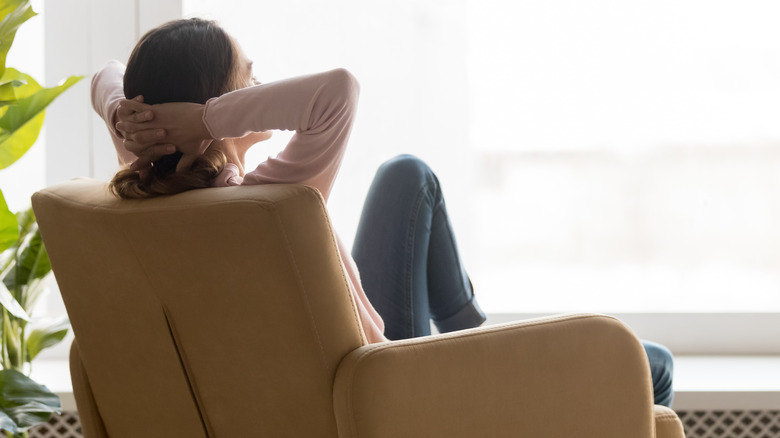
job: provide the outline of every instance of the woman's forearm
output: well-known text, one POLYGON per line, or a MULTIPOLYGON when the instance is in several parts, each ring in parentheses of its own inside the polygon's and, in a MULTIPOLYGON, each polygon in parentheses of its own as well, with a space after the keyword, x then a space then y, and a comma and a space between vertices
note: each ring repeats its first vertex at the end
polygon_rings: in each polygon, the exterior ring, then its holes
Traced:
POLYGON ((359 87, 356 79, 346 69, 336 69, 330 71, 287 79, 234 91, 210 100, 206 105, 204 120, 213 137, 217 139, 242 137, 251 132, 258 132, 270 130, 294 130, 301 133, 316 134, 327 127, 334 117, 349 116, 357 102, 359 87))
POLYGON ((93 76, 91 84, 91 99, 93 108, 98 115, 104 120, 111 136, 117 154, 118 160, 120 165, 128 164, 135 160, 135 156, 124 148, 122 136, 116 128, 116 111, 121 101, 125 98, 123 90, 123 78, 125 66, 116 60, 112 60, 107 63, 93 76))
POLYGON ((204 120, 213 138, 240 137, 248 133, 276 129, 297 131, 290 142, 278 156, 266 160, 244 177, 244 184, 285 183, 301 183, 317 187, 327 200, 341 163, 350 133, 357 106, 359 86, 354 76, 343 68, 322 73, 289 79, 236 91, 211 100, 206 106, 204 120))

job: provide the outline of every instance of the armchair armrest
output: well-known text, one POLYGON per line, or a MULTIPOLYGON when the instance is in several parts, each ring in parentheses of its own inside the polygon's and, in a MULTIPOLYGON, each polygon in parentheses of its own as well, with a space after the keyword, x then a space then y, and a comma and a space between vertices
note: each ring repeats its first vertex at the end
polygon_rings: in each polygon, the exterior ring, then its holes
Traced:
POLYGON ((609 438, 653 438, 655 425, 652 386, 646 354, 637 338, 627 327, 613 317, 594 315, 570 315, 474 329, 443 335, 364 346, 348 354, 339 366, 334 384, 334 407, 340 437, 382 438, 411 437, 559 437, 576 436, 609 438))
POLYGON ((656 427, 656 438, 685 438, 683 424, 675 412, 669 408, 657 405, 654 408, 655 421, 656 427))

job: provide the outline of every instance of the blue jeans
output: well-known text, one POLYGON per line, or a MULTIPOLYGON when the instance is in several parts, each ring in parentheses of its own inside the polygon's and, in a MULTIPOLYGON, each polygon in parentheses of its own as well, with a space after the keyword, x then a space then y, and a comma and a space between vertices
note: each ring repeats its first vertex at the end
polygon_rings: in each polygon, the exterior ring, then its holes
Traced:
MULTIPOLYGON (((461 262, 439 182, 432 170, 421 160, 409 155, 402 155, 385 162, 379 169, 367 195, 353 247, 352 254, 359 270, 366 295, 385 322, 385 337, 395 340, 429 335, 431 319, 441 333, 480 326, 485 320, 485 315, 477 304, 469 278, 461 262)), ((670 406, 673 398, 672 383, 673 356, 665 346, 642 340, 649 359, 656 403, 670 406)))
POLYGON ((388 161, 379 168, 367 195, 353 247, 352 254, 359 270, 366 295, 385 322, 385 337, 395 340, 429 335, 431 319, 441 333, 479 326, 485 321, 485 316, 475 299, 469 278, 461 262, 438 179, 425 163, 413 156, 402 155, 388 161))
POLYGON ((647 354, 649 361, 654 393, 654 404, 671 407, 673 402, 674 394, 672 386, 673 374, 673 357, 671 352, 664 346, 650 341, 641 340, 643 346, 647 354))

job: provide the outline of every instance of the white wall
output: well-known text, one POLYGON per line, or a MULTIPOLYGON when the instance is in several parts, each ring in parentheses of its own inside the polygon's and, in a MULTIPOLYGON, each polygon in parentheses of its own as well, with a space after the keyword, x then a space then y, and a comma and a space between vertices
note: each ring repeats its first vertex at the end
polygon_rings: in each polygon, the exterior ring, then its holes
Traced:
POLYGON ((92 111, 89 95, 89 78, 108 60, 117 59, 125 63, 138 37, 146 31, 164 22, 181 16, 181 0, 46 0, 46 79, 49 84, 67 76, 75 74, 87 75, 85 79, 59 98, 49 109, 46 123, 48 138, 46 161, 47 166, 46 179, 48 185, 75 177, 87 176, 102 179, 109 179, 116 172, 116 161, 110 139, 102 122, 92 111))

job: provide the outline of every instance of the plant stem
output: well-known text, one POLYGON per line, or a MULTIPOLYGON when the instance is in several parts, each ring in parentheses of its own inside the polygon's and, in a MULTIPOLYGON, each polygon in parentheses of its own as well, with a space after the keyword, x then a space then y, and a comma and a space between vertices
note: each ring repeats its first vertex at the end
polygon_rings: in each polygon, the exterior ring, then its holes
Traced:
POLYGON ((10 271, 10 270, 14 268, 16 264, 16 259, 15 257, 11 257, 4 267, 3 266, 2 271, 0 274, 0 278, 5 278, 10 271))
POLYGON ((7 323, 7 320, 10 316, 6 309, 3 307, 2 315, 2 319, 0 319, 0 323, 3 323, 2 330, 2 361, 3 369, 10 369, 11 367, 10 360, 7 347, 9 342, 9 338, 10 334, 8 328, 10 328, 10 324, 7 323))
POLYGON ((2 368, 5 369, 5 359, 6 355, 5 348, 5 332, 4 327, 5 309, 3 309, 3 312, 0 312, 0 359, 2 362, 2 368))
POLYGON ((26 325, 22 323, 20 326, 21 327, 20 332, 20 352, 18 360, 18 370, 23 373, 24 369, 25 358, 26 348, 25 331, 26 325))

